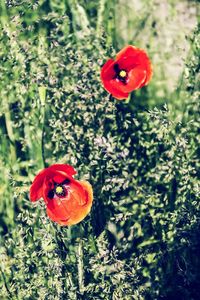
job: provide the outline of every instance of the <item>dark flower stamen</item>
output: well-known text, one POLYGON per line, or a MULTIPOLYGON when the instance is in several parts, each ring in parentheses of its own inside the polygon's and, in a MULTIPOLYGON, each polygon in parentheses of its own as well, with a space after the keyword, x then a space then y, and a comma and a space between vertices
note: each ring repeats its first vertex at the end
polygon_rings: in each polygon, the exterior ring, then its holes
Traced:
POLYGON ((114 67, 114 71, 117 73, 119 73, 120 69, 118 64, 115 64, 114 67))
POLYGON ((70 182, 70 180, 69 179, 65 179, 62 183, 64 185, 65 184, 69 184, 70 182))
POLYGON ((47 196, 49 197, 47 198, 53 199, 54 195, 54 190, 51 190, 49 191, 47 196))
POLYGON ((120 69, 118 64, 115 64, 114 66, 114 70, 116 73, 115 77, 113 77, 118 79, 125 84, 126 84, 127 76, 127 71, 123 69, 120 69))
POLYGON ((55 185, 55 186, 54 190, 56 195, 60 197, 61 196, 65 196, 66 195, 65 188, 64 189, 63 185, 59 184, 60 185, 55 185))
POLYGON ((66 194, 66 188, 65 190, 64 185, 69 184, 70 182, 70 180, 69 179, 65 179, 61 184, 59 184, 55 182, 54 183, 54 189, 53 189, 49 191, 47 196, 49 197, 47 198, 53 199, 55 194, 59 197, 64 197, 66 194))

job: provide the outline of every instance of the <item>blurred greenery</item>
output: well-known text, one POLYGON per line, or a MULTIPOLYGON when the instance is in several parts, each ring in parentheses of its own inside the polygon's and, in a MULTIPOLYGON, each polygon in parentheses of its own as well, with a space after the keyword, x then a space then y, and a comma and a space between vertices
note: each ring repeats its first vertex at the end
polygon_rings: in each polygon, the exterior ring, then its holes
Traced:
POLYGON ((135 299, 194 300, 199 299, 200 261, 200 244, 199 240, 200 218, 199 191, 199 120, 199 52, 198 1, 152 0, 129 1, 121 0, 78 1, 74 0, 41 0, 35 1, 13 0, 0 2, 0 194, 0 299, 45 299, 128 300, 135 299), (72 164, 78 172, 77 178, 89 180, 94 190, 94 203, 91 214, 81 223, 69 228, 61 227, 47 219, 43 202, 29 203, 29 186, 39 170, 55 162, 72 164), (146 49, 152 61, 154 72, 153 79, 148 86, 132 93, 129 101, 118 101, 107 94, 100 82, 100 69, 108 57, 112 57, 127 43, 146 49))

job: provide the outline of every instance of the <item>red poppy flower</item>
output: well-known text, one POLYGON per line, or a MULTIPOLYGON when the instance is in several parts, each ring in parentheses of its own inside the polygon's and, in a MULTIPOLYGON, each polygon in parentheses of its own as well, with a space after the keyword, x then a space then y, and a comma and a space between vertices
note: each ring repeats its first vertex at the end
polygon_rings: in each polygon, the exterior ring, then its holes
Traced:
POLYGON ((144 50, 129 45, 122 49, 116 56, 116 60, 110 59, 102 66, 101 72, 101 80, 105 89, 110 93, 117 99, 124 99, 128 98, 130 92, 134 90, 138 89, 148 84, 152 76, 152 68, 151 63, 147 55, 144 50))
POLYGON ((75 169, 72 166, 63 164, 55 164, 38 173, 33 182, 30 189, 30 198, 33 203, 41 198, 43 198, 46 204, 47 215, 48 215, 50 219, 62 225, 71 225, 76 224, 83 220, 90 211, 92 205, 93 197, 93 191, 91 185, 86 181, 79 181, 74 179, 73 177, 76 173, 75 169))

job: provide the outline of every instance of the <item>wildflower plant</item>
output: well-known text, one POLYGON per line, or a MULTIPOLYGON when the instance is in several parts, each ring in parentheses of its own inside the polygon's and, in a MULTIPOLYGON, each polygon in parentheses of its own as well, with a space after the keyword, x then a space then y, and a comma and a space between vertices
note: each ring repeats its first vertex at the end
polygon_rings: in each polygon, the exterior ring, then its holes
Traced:
MULTIPOLYGON (((1 4, 1 24, 0 49, 1 137, 1 160, 0 171, 1 191, 0 290, 0 299, 127 299, 198 299, 197 287, 199 280, 199 238, 199 183, 197 178, 199 166, 198 156, 199 148, 198 125, 199 121, 198 83, 196 79, 198 70, 199 34, 198 28, 191 36, 191 49, 180 84, 169 99, 164 99, 162 105, 152 106, 152 95, 158 96, 153 79, 151 85, 133 93, 128 101, 119 101, 110 96, 101 84, 100 71, 108 57, 115 57, 118 50, 111 47, 110 38, 115 46, 114 21, 108 17, 104 25, 106 32, 102 31, 102 22, 108 16, 102 0, 99 5, 73 1, 8 1, 1 4), (71 227, 61 227, 46 217, 44 202, 30 203, 29 188, 37 172, 55 163, 73 165, 79 174, 73 178, 89 181, 93 188, 94 198, 90 214, 80 223, 71 227)), ((107 7, 114 11, 112 0, 107 2, 107 7)))

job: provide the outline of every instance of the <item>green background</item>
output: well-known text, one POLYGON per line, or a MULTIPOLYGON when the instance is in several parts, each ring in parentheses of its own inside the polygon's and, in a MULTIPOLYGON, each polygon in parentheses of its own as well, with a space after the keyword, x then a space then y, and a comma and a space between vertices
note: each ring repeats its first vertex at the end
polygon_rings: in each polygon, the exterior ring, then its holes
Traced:
POLYGON ((199 181, 199 52, 198 1, 115 0, 109 1, 41 0, 37 1, 0 1, 0 208, 0 299, 44 299, 129 300, 134 299, 193 300, 199 299, 198 285, 200 278, 200 249, 199 234, 200 226, 199 181), (91 212, 83 222, 69 228, 62 227, 52 222, 46 217, 44 202, 30 203, 29 196, 30 184, 39 170, 56 162, 74 165, 78 173, 76 178, 88 180, 94 188, 94 203, 91 212), (153 64, 154 75, 148 86, 132 93, 127 101, 119 101, 110 97, 100 83, 100 68, 109 57, 113 56, 128 43, 146 50, 153 64))

